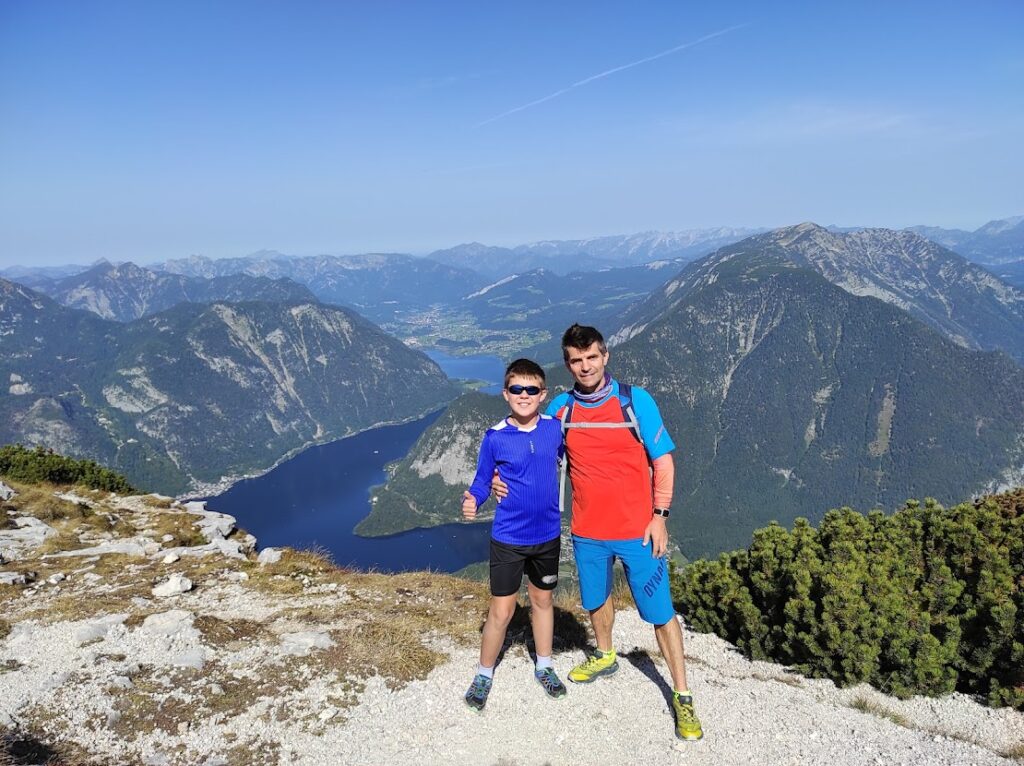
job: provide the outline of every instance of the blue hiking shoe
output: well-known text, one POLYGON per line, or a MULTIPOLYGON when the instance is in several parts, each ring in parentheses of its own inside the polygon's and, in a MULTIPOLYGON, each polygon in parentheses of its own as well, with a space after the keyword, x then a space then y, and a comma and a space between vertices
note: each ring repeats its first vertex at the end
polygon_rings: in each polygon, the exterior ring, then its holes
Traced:
POLYGON ((567 691, 565 686, 558 677, 553 667, 545 667, 544 669, 535 669, 535 678, 542 687, 548 696, 555 699, 566 696, 567 691))
POLYGON ((469 688, 464 696, 464 700, 467 706, 477 712, 481 712, 484 708, 492 685, 492 679, 482 674, 477 674, 474 678, 469 688))

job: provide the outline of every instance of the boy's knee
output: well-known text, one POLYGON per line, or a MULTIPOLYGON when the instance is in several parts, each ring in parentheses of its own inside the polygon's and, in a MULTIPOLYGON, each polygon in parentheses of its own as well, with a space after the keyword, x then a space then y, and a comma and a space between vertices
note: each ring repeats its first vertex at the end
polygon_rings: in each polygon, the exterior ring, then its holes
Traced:
POLYGON ((511 620, 514 614, 516 605, 513 601, 512 603, 492 603, 490 608, 488 620, 493 620, 498 624, 505 627, 511 620))
POLYGON ((531 606, 536 609, 546 609, 551 607, 553 603, 553 591, 536 589, 537 590, 531 590, 530 595, 531 606))

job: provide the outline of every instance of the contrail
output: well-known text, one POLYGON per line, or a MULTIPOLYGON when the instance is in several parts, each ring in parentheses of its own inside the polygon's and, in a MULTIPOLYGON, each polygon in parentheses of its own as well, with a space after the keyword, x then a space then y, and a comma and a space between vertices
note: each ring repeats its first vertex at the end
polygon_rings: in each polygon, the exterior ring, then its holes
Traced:
POLYGON ((694 41, 682 44, 642 59, 593 75, 570 85, 541 98, 509 110, 476 124, 473 128, 478 128, 518 112, 520 112, 551 100, 572 90, 616 73, 672 54, 695 46, 714 38, 746 26, 746 23, 729 27, 719 31, 709 34, 694 41))

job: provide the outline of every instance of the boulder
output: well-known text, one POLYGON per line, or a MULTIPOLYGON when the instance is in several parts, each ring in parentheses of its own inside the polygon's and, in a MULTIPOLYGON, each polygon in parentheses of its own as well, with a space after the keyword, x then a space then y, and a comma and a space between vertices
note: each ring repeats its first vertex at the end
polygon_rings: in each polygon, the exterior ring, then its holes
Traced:
POLYGON ((282 553, 281 549, 275 548, 266 548, 259 553, 257 560, 260 565, 265 565, 278 563, 281 559, 282 553))
POLYGON ((152 591, 153 595, 159 597, 168 597, 178 595, 189 591, 193 588, 193 584, 191 580, 183 575, 176 573, 167 580, 154 587, 152 591))

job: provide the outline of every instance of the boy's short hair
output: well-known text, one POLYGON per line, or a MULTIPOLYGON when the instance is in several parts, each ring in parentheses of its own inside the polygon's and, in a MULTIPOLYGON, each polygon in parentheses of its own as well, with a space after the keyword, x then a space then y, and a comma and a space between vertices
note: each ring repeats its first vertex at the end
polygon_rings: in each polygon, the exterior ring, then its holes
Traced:
POLYGON ((504 387, 507 387, 512 377, 516 375, 524 377, 531 377, 539 379, 543 384, 546 380, 543 368, 539 364, 529 359, 521 358, 515 360, 508 365, 505 372, 504 381, 504 387))
POLYGON ((587 349, 596 342, 602 354, 607 353, 607 346, 602 335, 595 327, 582 325, 575 323, 567 329, 563 335, 561 343, 564 361, 568 361, 568 348, 587 349))

